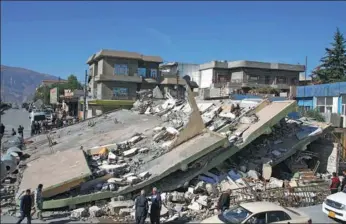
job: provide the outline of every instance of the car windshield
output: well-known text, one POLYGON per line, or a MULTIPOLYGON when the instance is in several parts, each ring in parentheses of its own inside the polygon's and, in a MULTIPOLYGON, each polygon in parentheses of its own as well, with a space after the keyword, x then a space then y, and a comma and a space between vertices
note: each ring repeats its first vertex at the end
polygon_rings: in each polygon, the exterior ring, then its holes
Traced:
POLYGON ((227 210, 222 214, 223 218, 227 220, 227 222, 232 223, 240 223, 242 222, 248 217, 252 214, 251 212, 240 206, 236 206, 234 207, 233 207, 228 210, 227 210))

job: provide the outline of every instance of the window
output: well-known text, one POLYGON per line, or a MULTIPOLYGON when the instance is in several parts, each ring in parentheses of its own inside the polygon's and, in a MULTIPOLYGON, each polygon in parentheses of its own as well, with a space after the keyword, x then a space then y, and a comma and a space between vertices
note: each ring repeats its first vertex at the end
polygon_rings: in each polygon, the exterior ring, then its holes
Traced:
POLYGON ((272 212, 267 212, 267 223, 279 222, 289 220, 291 220, 290 216, 284 212, 282 211, 270 211, 272 212))
POLYGON ((117 75, 128 75, 128 65, 124 64, 115 64, 114 69, 114 74, 117 75))
POLYGON ((150 72, 150 77, 153 78, 157 78, 157 69, 151 69, 150 72))
POLYGON ((256 214, 249 218, 246 222, 246 224, 263 224, 261 223, 265 224, 266 222, 266 213, 260 213, 256 214))
POLYGON ((124 88, 117 87, 113 88, 113 95, 115 99, 125 99, 123 98, 127 99, 128 97, 128 92, 129 92, 128 88, 124 88))
POLYGON ((286 77, 277 77, 277 84, 287 84, 287 80, 286 77))
POLYGON ((332 113, 333 99, 332 97, 317 97, 317 106, 316 104, 317 110, 321 113, 332 113))
POLYGON ((146 68, 138 68, 138 76, 140 76, 144 78, 146 77, 146 68))
POLYGON ((258 81, 259 80, 259 76, 250 75, 248 78, 249 81, 258 81))
POLYGON ((346 95, 342 95, 342 115, 345 115, 346 117, 346 95))
POLYGON ((222 214, 223 218, 231 223, 240 223, 244 221, 245 219, 251 215, 252 215, 252 213, 244 208, 240 206, 235 206, 233 207, 232 207, 228 210, 227 210, 222 214))

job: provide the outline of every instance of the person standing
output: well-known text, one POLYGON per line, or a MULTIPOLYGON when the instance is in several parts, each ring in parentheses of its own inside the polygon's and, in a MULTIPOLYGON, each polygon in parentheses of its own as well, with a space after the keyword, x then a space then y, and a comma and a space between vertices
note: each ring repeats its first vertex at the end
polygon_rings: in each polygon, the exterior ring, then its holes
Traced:
POLYGON ((37 218, 40 220, 44 219, 43 218, 42 216, 43 202, 42 193, 43 185, 41 184, 39 184, 35 192, 35 209, 37 214, 37 218))
POLYGON ((162 203, 161 197, 155 186, 152 191, 151 202, 152 202, 150 212, 150 222, 153 224, 159 224, 160 222, 160 215, 161 211, 162 203))
POLYGON ((30 224, 31 224, 31 214, 32 202, 32 198, 30 189, 27 189, 24 196, 21 197, 20 204, 20 218, 17 222, 17 224, 19 224, 25 219, 23 218, 27 218, 27 223, 30 224))
POLYGON ((330 188, 331 194, 337 193, 338 191, 338 189, 340 185, 340 180, 336 173, 337 172, 333 172, 332 175, 330 188))
POLYGON ((140 196, 137 197, 135 203, 135 212, 136 224, 144 224, 148 213, 149 208, 148 201, 145 195, 145 191, 143 190, 141 190, 141 192, 140 196))
POLYGON ((14 128, 12 128, 12 136, 15 136, 16 134, 16 132, 14 128))
POLYGON ((32 137, 35 133, 35 125, 34 121, 32 121, 31 126, 31 135, 32 137))
POLYGON ((343 179, 341 183, 341 191, 344 191, 345 190, 346 180, 346 170, 344 170, 343 173, 343 179))
POLYGON ((5 126, 3 124, 2 122, 0 125, 0 142, 5 132, 5 126))
POLYGON ((218 209, 223 212, 224 211, 228 209, 229 209, 230 205, 230 200, 231 190, 227 189, 229 190, 226 190, 226 192, 222 193, 218 201, 218 209))
POLYGON ((18 134, 20 134, 23 139, 23 133, 24 127, 23 127, 20 125, 19 124, 18 130, 18 134))

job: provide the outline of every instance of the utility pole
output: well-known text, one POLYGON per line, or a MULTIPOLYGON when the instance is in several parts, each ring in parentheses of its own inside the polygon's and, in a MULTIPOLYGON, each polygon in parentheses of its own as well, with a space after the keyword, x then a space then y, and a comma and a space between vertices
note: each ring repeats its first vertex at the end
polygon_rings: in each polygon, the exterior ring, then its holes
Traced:
POLYGON ((87 107, 86 105, 87 101, 86 103, 87 93, 87 84, 88 74, 86 69, 85 72, 85 76, 84 91, 84 95, 83 110, 83 118, 85 121, 86 117, 86 111, 87 107))
POLYGON ((307 70, 308 62, 308 58, 306 55, 305 62, 305 81, 307 81, 307 70))

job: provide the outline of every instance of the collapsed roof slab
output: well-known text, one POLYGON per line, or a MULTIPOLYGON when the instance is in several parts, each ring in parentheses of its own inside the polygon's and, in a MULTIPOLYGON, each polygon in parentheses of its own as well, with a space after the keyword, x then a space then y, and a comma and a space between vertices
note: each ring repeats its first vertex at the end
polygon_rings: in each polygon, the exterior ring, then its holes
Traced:
POLYGON ((296 136, 296 135, 289 137, 286 138, 282 140, 283 142, 274 146, 273 147, 274 150, 279 148, 290 149, 285 153, 279 158, 273 161, 272 166, 275 166, 284 161, 296 153, 301 150, 302 151, 306 150, 307 145, 308 145, 316 140, 333 127, 329 124, 321 122, 317 122, 313 121, 315 122, 309 124, 321 129, 321 132, 317 134, 312 135, 308 135, 304 138, 299 140, 296 136))
POLYGON ((182 186, 187 182, 191 180, 197 176, 217 166, 245 147, 254 140, 263 134, 268 133, 270 128, 279 122, 279 121, 287 116, 287 114, 295 110, 296 106, 296 101, 277 101, 266 105, 261 108, 256 114, 258 118, 258 122, 251 125, 243 134, 243 141, 241 144, 237 144, 230 147, 220 148, 201 158, 197 161, 201 166, 188 170, 188 172, 179 172, 168 177, 164 179, 157 184, 161 190, 166 191, 170 191, 182 186))
POLYGON ((36 160, 29 163, 23 174, 23 178, 21 181, 18 194, 27 189, 35 190, 39 184, 43 184, 43 198, 51 197, 56 195, 67 191, 83 183, 86 178, 92 175, 92 173, 87 163, 87 161, 83 151, 81 150, 68 150, 61 152, 58 151, 54 154, 42 157, 36 160))
POLYGON ((116 195, 121 195, 130 193, 146 187, 175 172, 179 170, 186 170, 189 164, 203 156, 213 151, 218 148, 227 146, 228 142, 227 138, 217 133, 209 131, 205 131, 205 132, 179 145, 171 151, 158 158, 151 161, 144 166, 141 170, 143 171, 147 171, 152 175, 148 179, 136 185, 125 188, 116 192, 116 195))

